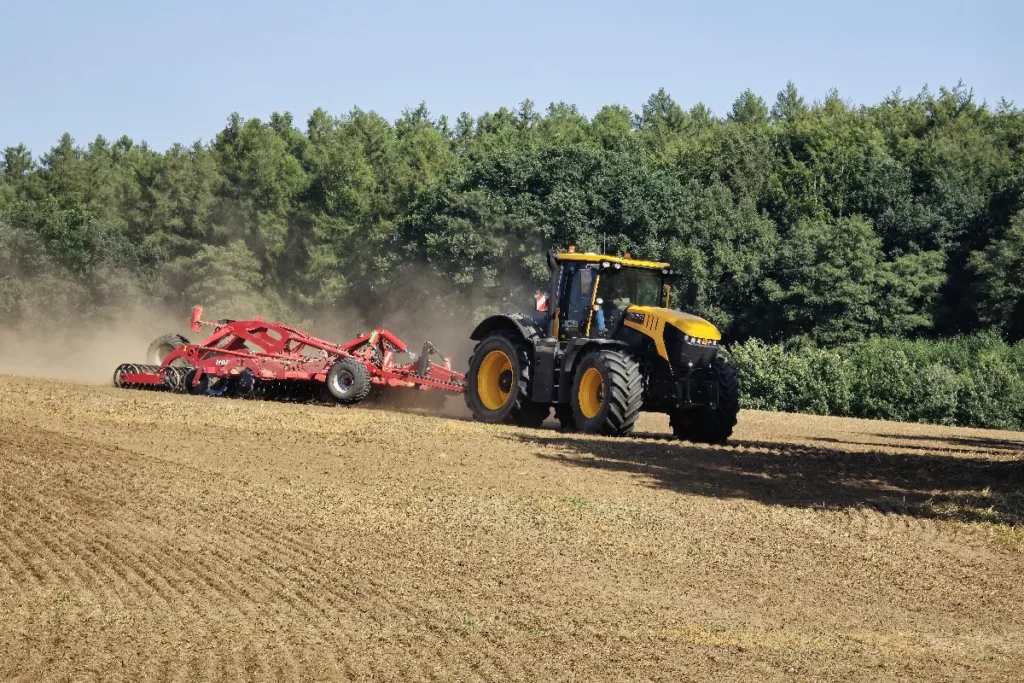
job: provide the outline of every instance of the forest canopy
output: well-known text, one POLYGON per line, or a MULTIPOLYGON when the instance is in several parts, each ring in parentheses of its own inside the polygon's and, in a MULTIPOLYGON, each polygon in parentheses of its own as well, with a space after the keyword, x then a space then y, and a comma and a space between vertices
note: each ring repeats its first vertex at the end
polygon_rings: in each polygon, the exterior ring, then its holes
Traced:
POLYGON ((823 101, 808 102, 791 82, 770 101, 746 90, 723 117, 699 104, 687 110, 661 89, 636 110, 609 104, 589 117, 570 104, 558 102, 539 112, 531 101, 477 116, 433 117, 423 104, 392 122, 360 108, 338 116, 316 109, 301 126, 288 113, 274 113, 266 120, 231 115, 210 143, 176 144, 162 152, 125 137, 78 144, 67 133, 39 156, 20 144, 5 148, 0 166, 0 313, 13 326, 51 309, 109 315, 126 297, 184 309, 196 302, 234 317, 257 313, 302 320, 325 310, 344 309, 376 323, 410 302, 465 321, 490 310, 528 308, 545 275, 544 251, 568 246, 670 261, 700 288, 696 311, 720 325, 728 341, 760 340, 826 348, 886 336, 926 339, 985 331, 1012 341, 1024 338, 1024 113, 1007 101, 988 106, 963 85, 905 96, 898 91, 874 105, 854 105, 832 90, 823 101))

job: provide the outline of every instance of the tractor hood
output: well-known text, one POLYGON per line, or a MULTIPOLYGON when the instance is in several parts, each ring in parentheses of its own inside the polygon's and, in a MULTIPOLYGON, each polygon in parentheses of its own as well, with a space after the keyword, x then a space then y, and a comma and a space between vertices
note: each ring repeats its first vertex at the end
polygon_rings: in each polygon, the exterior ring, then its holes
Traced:
POLYGON ((721 340, 721 335, 718 329, 711 323, 697 316, 676 310, 655 307, 639 306, 630 306, 627 312, 635 312, 661 319, 667 324, 675 327, 684 333, 692 337, 716 341, 721 340))

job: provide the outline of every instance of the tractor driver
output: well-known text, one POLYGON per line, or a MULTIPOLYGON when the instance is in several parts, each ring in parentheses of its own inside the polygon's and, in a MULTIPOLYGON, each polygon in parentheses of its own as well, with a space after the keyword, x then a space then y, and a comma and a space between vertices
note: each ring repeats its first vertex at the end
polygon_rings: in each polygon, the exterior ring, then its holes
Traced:
POLYGON ((595 319, 599 336, 604 336, 609 332, 608 319, 616 312, 629 306, 630 302, 628 292, 620 291, 622 287, 619 279, 615 274, 610 273, 600 278, 594 309, 595 313, 595 319))

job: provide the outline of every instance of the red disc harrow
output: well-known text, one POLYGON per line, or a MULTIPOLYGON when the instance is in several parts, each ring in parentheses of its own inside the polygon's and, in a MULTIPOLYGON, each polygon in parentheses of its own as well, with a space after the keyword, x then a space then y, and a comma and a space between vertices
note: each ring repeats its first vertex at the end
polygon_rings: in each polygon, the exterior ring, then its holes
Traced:
POLYGON ((442 357, 432 343, 426 341, 419 356, 414 353, 396 336, 384 328, 378 328, 342 345, 318 338, 296 327, 263 319, 202 321, 202 307, 195 306, 192 313, 191 330, 198 333, 204 326, 213 327, 213 334, 195 345, 180 335, 166 335, 154 341, 149 350, 149 365, 123 364, 114 372, 114 384, 119 387, 173 391, 182 393, 277 399, 333 401, 344 404, 355 404, 366 398, 373 386, 453 393, 463 393, 465 376, 451 369, 450 359, 442 357))

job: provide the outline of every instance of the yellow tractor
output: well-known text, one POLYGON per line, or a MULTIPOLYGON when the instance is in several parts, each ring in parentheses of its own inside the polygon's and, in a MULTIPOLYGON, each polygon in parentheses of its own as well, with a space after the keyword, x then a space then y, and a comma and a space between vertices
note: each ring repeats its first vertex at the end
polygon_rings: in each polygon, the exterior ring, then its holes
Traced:
MULTIPOLYGON (((549 416, 552 406, 563 429, 613 436, 630 434, 641 410, 668 413, 675 436, 692 441, 721 444, 731 435, 739 409, 738 385, 732 369, 718 353, 721 334, 711 322, 670 307, 672 270, 668 264, 607 255, 575 252, 570 246, 569 252, 547 256, 551 274, 548 295, 538 295, 537 311, 534 315, 515 314, 491 316, 477 325, 470 337, 477 342, 468 366, 465 399, 476 420, 537 427, 549 416)), ((686 298, 692 303, 695 293, 692 284, 686 298)))

